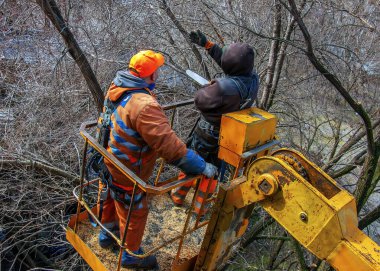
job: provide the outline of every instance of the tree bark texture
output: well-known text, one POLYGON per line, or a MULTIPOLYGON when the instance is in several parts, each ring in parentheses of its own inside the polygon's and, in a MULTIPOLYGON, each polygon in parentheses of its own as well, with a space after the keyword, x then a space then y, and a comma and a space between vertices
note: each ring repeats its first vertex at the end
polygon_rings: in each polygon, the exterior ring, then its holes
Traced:
POLYGON ((281 4, 276 0, 275 9, 275 13, 273 25, 273 31, 272 35, 274 39, 271 41, 271 45, 269 58, 265 83, 262 96, 260 102, 260 108, 263 108, 264 110, 268 110, 268 102, 269 98, 273 85, 273 81, 276 63, 277 61, 280 41, 279 41, 281 34, 281 4))
POLYGON ((91 93, 98 111, 101 112, 103 106, 104 96, 102 90, 92 69, 88 61, 65 21, 62 16, 58 6, 54 0, 36 0, 37 3, 56 28, 61 35, 68 49, 68 51, 73 58, 80 69, 82 74, 86 81, 88 87, 91 93))
POLYGON ((359 221, 359 229, 363 230, 364 229, 372 223, 380 218, 380 205, 379 205, 369 213, 363 218, 359 221))
POLYGON ((364 205, 368 199, 375 189, 380 179, 379 174, 380 162, 379 157, 380 159, 380 133, 379 133, 375 142, 375 149, 373 155, 368 154, 364 163, 363 169, 359 178, 359 181, 357 185, 356 189, 354 193, 356 200, 357 198, 358 214, 364 205))
MULTIPOLYGON (((273 77, 271 81, 271 85, 269 91, 264 90, 262 99, 261 108, 264 108, 264 101, 265 103, 265 110, 269 110, 273 104, 275 95, 276 95, 278 85, 281 75, 286 55, 286 52, 291 35, 295 28, 296 21, 293 16, 289 22, 279 48, 277 58, 273 72, 273 77)), ((303 0, 301 4, 301 10, 305 6, 306 0, 303 0)), ((273 44, 274 39, 271 43, 273 44)), ((275 37, 278 38, 280 37, 275 37)))
MULTIPOLYGON (((282 42, 278 56, 278 59, 276 63, 275 71, 270 94, 269 100, 267 104, 267 110, 269 110, 273 104, 274 98, 276 94, 278 85, 282 71, 283 65, 285 60, 287 47, 288 47, 288 43, 290 40, 291 35, 293 32, 295 28, 296 21, 293 16, 288 25, 283 39, 284 40, 288 42, 283 42, 282 42)), ((306 0, 303 0, 301 4, 301 9, 303 9, 306 3, 306 0)))

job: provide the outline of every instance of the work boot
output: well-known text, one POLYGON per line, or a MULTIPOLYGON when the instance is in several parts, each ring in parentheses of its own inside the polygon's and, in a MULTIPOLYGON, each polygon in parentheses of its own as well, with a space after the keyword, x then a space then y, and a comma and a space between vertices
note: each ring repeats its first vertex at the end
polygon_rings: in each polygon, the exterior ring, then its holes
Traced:
MULTIPOLYGON (((101 248, 107 248, 114 244, 116 244, 116 240, 111 237, 105 230, 101 229, 98 238, 98 242, 101 248)), ((111 231, 116 234, 117 229, 115 229, 111 231)))
MULTIPOLYGON (((151 269, 157 269, 159 268, 157 260, 155 256, 153 255, 143 258, 138 258, 131 255, 127 252, 123 250, 121 263, 122 267, 127 268, 132 268, 148 270, 151 269)), ((136 254, 140 255, 144 254, 142 248, 138 248, 140 249, 134 252, 134 254, 136 254)))

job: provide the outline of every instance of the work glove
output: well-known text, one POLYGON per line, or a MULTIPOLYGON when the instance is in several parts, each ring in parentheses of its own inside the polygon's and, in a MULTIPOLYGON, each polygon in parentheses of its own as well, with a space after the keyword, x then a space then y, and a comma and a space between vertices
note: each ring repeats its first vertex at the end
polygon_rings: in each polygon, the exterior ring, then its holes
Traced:
POLYGON ((218 168, 212 164, 206 162, 206 164, 205 168, 202 173, 204 175, 208 177, 209 178, 215 177, 218 171, 218 168))
POLYGON ((203 47, 205 47, 208 41, 205 35, 199 30, 195 31, 191 31, 190 36, 190 38, 191 42, 203 47))

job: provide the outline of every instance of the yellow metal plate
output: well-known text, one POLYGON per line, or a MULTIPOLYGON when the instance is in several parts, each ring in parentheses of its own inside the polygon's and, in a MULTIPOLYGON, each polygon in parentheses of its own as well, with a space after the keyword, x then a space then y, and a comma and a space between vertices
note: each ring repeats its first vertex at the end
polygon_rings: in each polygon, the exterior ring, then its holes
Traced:
POLYGON ((239 155, 255 147, 274 139, 275 135, 275 130, 277 122, 277 118, 273 115, 257 108, 249 108, 247 109, 223 115, 221 121, 221 125, 219 141, 219 145, 239 155))
MULTIPOLYGON (((339 221, 335 210, 329 206, 328 201, 321 193, 305 180, 287 164, 278 158, 268 157, 264 157, 255 161, 248 173, 248 180, 257 181, 263 173, 270 172, 278 181, 281 188, 279 192, 272 196, 260 202, 264 209, 274 218, 291 234, 301 243, 320 258, 326 258, 336 246, 342 238, 342 234, 340 230, 339 221)), ((257 193, 251 188, 251 193, 257 193)))
MULTIPOLYGON (((105 266, 89 247, 82 240, 73 230, 75 222, 77 215, 70 216, 70 220, 66 229, 66 238, 72 245, 75 249, 88 264, 93 270, 98 271, 109 271, 105 266)), ((79 222, 84 221, 88 219, 88 211, 84 211, 79 214, 79 222)), ((97 213, 97 205, 91 209, 93 213, 97 213)))
POLYGON ((265 196, 254 189, 253 180, 249 181, 247 179, 244 175, 234 180, 233 179, 228 188, 229 190, 225 200, 226 202, 226 206, 234 207, 238 209, 259 201, 265 199, 265 196))
POLYGON ((66 231, 66 238, 72 245, 75 249, 88 264, 93 270, 98 271, 108 271, 108 270, 97 257, 92 251, 82 240, 78 235, 76 235, 72 229, 68 227, 66 231))
POLYGON ((235 167, 239 167, 241 156, 221 146, 219 146, 218 158, 224 161, 230 165, 234 166, 235 167))
POLYGON ((380 249, 378 245, 362 232, 358 228, 355 232, 354 237, 351 237, 346 240, 342 240, 338 246, 335 249, 329 256, 326 260, 338 271, 349 271, 353 270, 368 271, 380 271, 380 249))
POLYGON ((214 270, 225 261, 236 238, 246 230, 246 217, 241 212, 255 202, 259 202, 270 215, 274 218, 294 237, 304 246, 314 254, 321 259, 326 259, 337 271, 371 271, 380 270, 380 247, 357 228, 356 210, 354 197, 340 187, 325 173, 315 165, 307 161, 302 155, 297 155, 298 160, 309 175, 304 178, 289 164, 277 157, 262 157, 253 162, 248 169, 247 175, 234 179, 230 183, 221 185, 215 210, 211 218, 204 242, 194 270, 214 270), (256 185, 265 180, 267 186, 274 185, 269 181, 274 181, 278 186, 278 192, 272 195, 262 195, 261 190, 265 190, 266 186, 256 185))

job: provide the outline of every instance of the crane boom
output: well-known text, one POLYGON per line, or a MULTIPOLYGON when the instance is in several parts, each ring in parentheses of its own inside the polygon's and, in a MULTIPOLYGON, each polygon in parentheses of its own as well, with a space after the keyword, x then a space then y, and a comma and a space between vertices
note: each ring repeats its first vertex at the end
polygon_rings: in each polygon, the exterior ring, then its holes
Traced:
MULTIPOLYGON (((190 211, 185 219, 182 232, 168 240, 164 240, 139 257, 146 257, 166 246, 172 245, 179 240, 177 251, 171 265, 171 271, 182 271, 219 270, 231 256, 246 230, 255 204, 259 204, 291 235, 308 250, 320 259, 325 260, 338 271, 375 271, 380 270, 380 247, 358 228, 358 222, 355 198, 322 170, 297 151, 288 149, 279 149, 271 152, 272 147, 278 143, 275 134, 277 119, 274 115, 256 108, 251 108, 223 115, 221 125, 218 157, 231 168, 229 181, 222 179, 217 195, 204 201, 215 201, 210 220, 201 222, 197 217, 194 227, 190 225, 190 211), (188 235, 207 225, 206 232, 199 253, 191 257, 181 257, 183 242, 188 235)), ((105 263, 100 255, 94 252, 93 248, 86 243, 78 230, 79 225, 88 220, 88 214, 100 224, 97 207, 90 207, 83 196, 86 188, 98 182, 97 178, 86 183, 82 173, 80 185, 73 191, 78 201, 77 214, 71 217, 67 230, 67 238, 78 252, 95 271, 120 270, 120 265, 105 263), (84 207, 86 212, 80 212, 84 207)), ((95 123, 84 123, 81 128, 81 133, 85 139, 84 158, 87 152, 86 150, 88 143, 103 156, 117 166, 123 174, 142 190, 158 196, 165 196, 166 192, 193 180, 197 181, 201 176, 187 176, 191 179, 179 179, 175 177, 151 185, 144 182, 109 153, 87 132, 88 128, 95 127, 95 123)), ((195 191, 190 208, 194 208, 195 199, 199 194, 195 191)), ((121 248, 123 242, 113 236, 121 248)), ((81 169, 84 173, 85 158, 81 169)), ((179 104, 170 106, 176 108, 179 104)), ((181 104, 187 105, 188 101, 181 104)))

